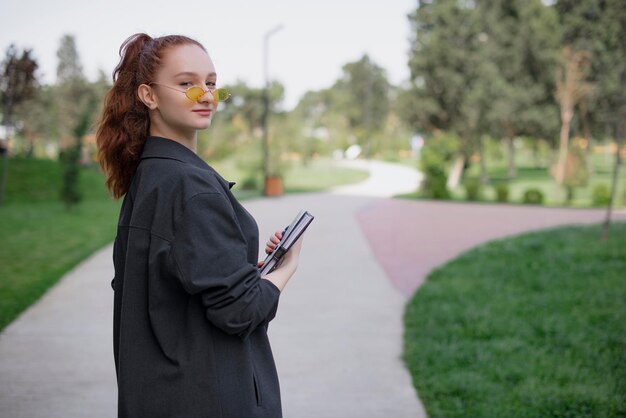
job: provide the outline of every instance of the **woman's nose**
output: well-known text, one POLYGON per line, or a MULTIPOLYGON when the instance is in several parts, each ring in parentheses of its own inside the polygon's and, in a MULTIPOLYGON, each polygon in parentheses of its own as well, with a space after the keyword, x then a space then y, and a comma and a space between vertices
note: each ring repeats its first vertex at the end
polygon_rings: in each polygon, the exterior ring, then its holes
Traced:
POLYGON ((204 94, 199 98, 198 102, 201 103, 214 103, 215 101, 211 90, 204 90, 204 94))

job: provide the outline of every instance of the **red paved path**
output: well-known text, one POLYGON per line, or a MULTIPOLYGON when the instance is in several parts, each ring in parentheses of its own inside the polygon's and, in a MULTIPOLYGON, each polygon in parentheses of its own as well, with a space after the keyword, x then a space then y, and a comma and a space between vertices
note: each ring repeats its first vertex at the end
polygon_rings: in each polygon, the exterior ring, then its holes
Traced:
MULTIPOLYGON (((423 282, 428 273, 433 269, 472 247, 487 241, 528 231, 570 224, 600 223, 604 218, 604 210, 592 209, 561 209, 526 206, 449 203, 431 201, 389 200, 376 201, 357 212, 357 219, 378 261, 392 282, 408 298, 423 282)), ((626 216, 623 212, 614 215, 615 220, 626 220, 626 216)))

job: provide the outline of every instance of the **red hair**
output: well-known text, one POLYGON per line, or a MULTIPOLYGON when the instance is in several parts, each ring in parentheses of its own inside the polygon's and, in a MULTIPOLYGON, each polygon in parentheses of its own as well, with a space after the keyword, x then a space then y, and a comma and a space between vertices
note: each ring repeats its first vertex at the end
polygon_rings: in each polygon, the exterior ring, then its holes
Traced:
POLYGON ((120 61, 113 72, 113 86, 106 95, 96 134, 96 141, 98 149, 98 160, 107 177, 106 184, 116 200, 126 194, 139 163, 139 158, 150 130, 150 121, 148 109, 137 97, 138 85, 152 83, 161 65, 165 50, 170 47, 187 44, 193 44, 205 49, 200 43, 190 38, 179 35, 169 35, 153 39, 145 33, 137 33, 125 40, 120 48, 120 61))

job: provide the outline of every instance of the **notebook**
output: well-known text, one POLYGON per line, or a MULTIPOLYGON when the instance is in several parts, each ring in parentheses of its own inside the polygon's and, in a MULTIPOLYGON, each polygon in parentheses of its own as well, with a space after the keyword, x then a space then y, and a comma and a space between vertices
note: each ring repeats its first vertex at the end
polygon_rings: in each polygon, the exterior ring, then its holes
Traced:
POLYGON ((285 254, 304 232, 308 227, 315 217, 307 211, 302 209, 287 228, 283 232, 282 238, 272 253, 269 254, 264 261, 264 264, 260 271, 260 275, 263 276, 269 273, 279 266, 285 254))

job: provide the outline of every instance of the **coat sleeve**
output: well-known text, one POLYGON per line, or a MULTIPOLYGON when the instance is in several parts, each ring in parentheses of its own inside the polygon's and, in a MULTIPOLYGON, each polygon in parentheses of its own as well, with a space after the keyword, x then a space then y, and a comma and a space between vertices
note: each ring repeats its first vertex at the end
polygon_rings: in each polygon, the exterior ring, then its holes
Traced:
MULTIPOLYGON (((113 265, 115 269, 116 252, 117 242, 117 236, 116 236, 114 241, 112 255, 113 265)), ((112 289, 115 290, 115 272, 110 284, 112 289)))
POLYGON ((218 193, 200 193, 189 199, 177 224, 171 250, 174 267, 183 286, 189 294, 200 294, 208 320, 226 333, 244 338, 261 325, 266 325, 275 315, 280 293, 279 289, 270 281, 260 278, 258 267, 247 260, 247 244, 231 205, 224 196, 218 193))

